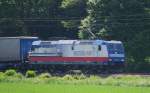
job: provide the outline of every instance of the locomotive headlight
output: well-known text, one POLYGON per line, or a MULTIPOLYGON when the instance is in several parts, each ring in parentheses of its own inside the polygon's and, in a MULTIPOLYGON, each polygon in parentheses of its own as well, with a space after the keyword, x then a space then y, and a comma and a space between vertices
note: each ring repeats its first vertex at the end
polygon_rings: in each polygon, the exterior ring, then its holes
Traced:
POLYGON ((121 59, 122 62, 126 60, 122 59, 121 59))

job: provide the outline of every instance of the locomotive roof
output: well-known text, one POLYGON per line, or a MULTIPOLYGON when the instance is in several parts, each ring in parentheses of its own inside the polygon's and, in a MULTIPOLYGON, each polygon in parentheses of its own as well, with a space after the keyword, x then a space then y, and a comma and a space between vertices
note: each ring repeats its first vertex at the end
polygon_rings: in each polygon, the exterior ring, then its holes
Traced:
POLYGON ((61 44, 74 44, 72 43, 77 42, 77 40, 59 40, 58 43, 61 44))
POLYGON ((41 45, 55 44, 98 44, 98 45, 103 43, 105 41, 101 40, 59 40, 55 41, 34 41, 32 45, 38 45, 43 44, 41 45))
POLYGON ((115 41, 114 40, 110 41, 105 41, 108 43, 114 43, 121 44, 123 42, 119 41, 115 41))
POLYGON ((113 43, 120 44, 123 42, 119 41, 113 41, 115 40, 111 41, 97 40, 58 40, 56 41, 35 41, 31 44, 34 45, 41 45, 39 44, 43 45, 56 44, 93 44, 100 45, 104 43, 113 43))

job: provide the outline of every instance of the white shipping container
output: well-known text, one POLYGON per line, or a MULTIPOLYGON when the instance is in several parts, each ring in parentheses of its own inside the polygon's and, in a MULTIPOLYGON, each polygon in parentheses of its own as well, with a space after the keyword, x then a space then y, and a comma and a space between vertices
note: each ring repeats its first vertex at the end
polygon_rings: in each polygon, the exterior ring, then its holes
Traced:
POLYGON ((11 61, 11 62, 20 60, 20 40, 17 38, 0 38, 0 62, 6 62, 11 61))

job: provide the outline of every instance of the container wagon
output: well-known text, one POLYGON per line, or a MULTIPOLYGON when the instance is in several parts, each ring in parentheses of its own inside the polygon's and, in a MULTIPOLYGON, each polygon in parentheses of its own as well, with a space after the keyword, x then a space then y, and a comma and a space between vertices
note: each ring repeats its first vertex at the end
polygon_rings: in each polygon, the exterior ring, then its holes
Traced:
POLYGON ((10 66, 14 66, 18 64, 21 64, 21 62, 25 62, 23 61, 27 60, 28 51, 29 51, 32 45, 32 42, 36 40, 38 40, 38 38, 36 37, 0 37, 0 68, 3 69, 1 68, 6 68, 10 66))

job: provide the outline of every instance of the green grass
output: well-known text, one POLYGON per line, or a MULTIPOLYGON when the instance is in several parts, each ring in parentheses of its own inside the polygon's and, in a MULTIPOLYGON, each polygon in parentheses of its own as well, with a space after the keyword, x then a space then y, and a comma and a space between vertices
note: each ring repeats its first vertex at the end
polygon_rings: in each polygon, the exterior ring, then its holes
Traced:
POLYGON ((76 85, 68 84, 70 85, 62 84, 36 84, 20 83, 0 83, 0 93, 150 93, 150 88, 148 87, 128 87, 108 86, 92 85, 76 85))
POLYGON ((19 73, 14 73, 14 71, 10 70, 5 73, 0 72, 0 93, 150 93, 150 78, 149 76, 131 75, 119 75, 101 76, 92 76, 88 77, 82 74, 83 75, 66 75, 62 77, 57 76, 52 76, 48 73, 42 73, 41 75, 37 75, 34 77, 30 78, 23 75, 19 73))

